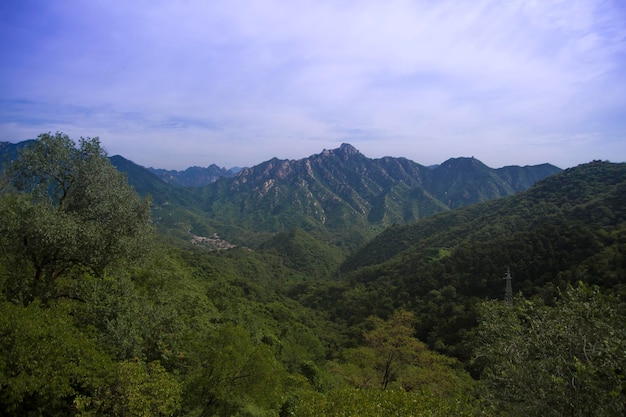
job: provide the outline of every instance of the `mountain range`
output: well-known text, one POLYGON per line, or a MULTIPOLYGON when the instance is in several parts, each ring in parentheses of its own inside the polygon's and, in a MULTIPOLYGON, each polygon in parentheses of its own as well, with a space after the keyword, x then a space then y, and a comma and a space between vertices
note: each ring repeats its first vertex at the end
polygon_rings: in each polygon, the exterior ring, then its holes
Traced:
POLYGON ((196 166, 190 167, 182 171, 151 168, 147 169, 165 182, 172 185, 183 187, 198 187, 207 185, 223 177, 228 178, 235 176, 241 169, 237 167, 229 169, 223 168, 211 163, 209 167, 200 167, 196 166))
POLYGON ((458 346, 469 328, 477 324, 476 304, 485 299, 503 299, 505 294, 504 277, 509 269, 513 277, 513 291, 528 296, 539 296, 551 303, 569 285, 576 286, 580 281, 626 298, 626 261, 626 164, 596 161, 571 168, 542 180, 526 191, 504 198, 496 199, 435 215, 414 223, 389 227, 347 258, 338 268, 342 282, 330 287, 316 287, 315 283, 303 285, 291 294, 309 307, 326 311, 331 320, 353 326, 373 315, 385 316, 401 305, 418 313, 418 337, 433 346, 452 355, 469 359, 468 352, 458 346))
POLYGON ((298 227, 326 240, 341 241, 353 249, 389 225, 412 222, 435 213, 513 194, 526 189, 537 181, 562 170, 550 164, 522 167, 490 168, 474 158, 452 158, 433 169, 404 158, 385 157, 378 159, 367 158, 351 145, 343 144, 337 149, 329 150, 298 160, 283 160, 275 158, 241 171, 234 178, 223 178, 197 190, 202 200, 201 209, 213 219, 223 224, 258 232, 273 233, 298 227))
MULTIPOLYGON (((151 268, 132 279, 147 294, 164 291, 160 302, 136 302, 151 309, 163 300, 182 300, 176 311, 157 332, 187 317, 195 317, 182 339, 187 347, 189 334, 198 334, 195 313, 187 316, 187 308, 197 308, 211 330, 216 323, 248 323, 264 345, 276 347, 296 372, 322 369, 324 358, 350 358, 341 352, 361 352, 364 331, 372 327, 372 317, 391 318, 399 311, 409 311, 415 319, 412 325, 416 337, 431 349, 460 360, 474 378, 483 378, 486 361, 477 360, 475 344, 485 342, 479 326, 489 299, 508 300, 497 308, 521 319, 503 324, 515 330, 538 311, 562 304, 575 285, 583 297, 597 294, 623 312, 626 288, 626 163, 592 162, 563 170, 548 164, 492 169, 474 158, 452 158, 439 165, 427 167, 404 158, 367 158, 351 145, 346 144, 299 160, 272 159, 201 186, 187 187, 166 182, 153 172, 118 155, 109 159, 140 195, 151 195, 153 220, 163 236, 179 248, 166 245, 173 257, 160 259, 164 252, 156 251, 150 261, 137 266, 131 257, 129 268, 151 268), (308 347, 316 346, 319 368, 311 368, 308 347), (512 277, 513 291, 505 290, 504 277, 512 277), (289 338, 301 343, 289 350, 289 338), (307 332, 288 333, 301 328, 307 332), (196 301, 206 296, 207 303, 196 301)), ((620 358, 620 365, 610 368, 621 388, 623 320, 618 318, 602 330, 598 345, 603 344, 620 358)), ((563 321, 555 315, 559 329, 549 353, 563 351, 562 334, 587 341, 576 321, 563 321)), ((563 317, 580 317, 582 325, 592 315, 585 297, 577 310, 562 310, 563 317)), ((19 148, 29 144, 0 144, 0 163, 14 158, 19 148)), ((141 309, 122 322, 148 326, 156 316, 148 310, 147 321, 140 321, 141 309)), ((580 359, 597 345, 585 343, 580 359)), ((428 380, 437 372, 428 361, 428 380)), ((580 369, 576 355, 569 369, 580 369)), ((212 345, 202 338, 198 346, 212 345)), ((498 313, 497 322, 509 316, 498 313)), ((118 300, 119 292, 113 292, 112 300, 118 300)), ((333 370, 342 363, 333 361, 333 370)), ((162 356, 160 347, 154 355, 162 356)))
MULTIPOLYGON (((131 185, 142 195, 151 195, 155 206, 155 219, 159 226, 173 236, 190 241, 189 234, 207 236, 217 233, 238 244, 251 245, 259 244, 276 233, 299 228, 329 244, 343 246, 348 254, 390 225, 410 223, 433 214, 513 194, 527 189, 539 180, 559 172, 560 168, 547 163, 533 166, 510 166, 494 169, 473 158, 452 158, 434 167, 424 166, 405 158, 385 157, 377 159, 368 158, 350 144, 343 144, 338 148, 296 160, 273 159, 236 172, 212 165, 206 168, 193 167, 183 171, 171 171, 142 167, 118 155, 110 157, 112 164, 126 174, 131 185)), ((1 144, 0 151, 7 158, 14 157, 18 148, 27 143, 1 144)))

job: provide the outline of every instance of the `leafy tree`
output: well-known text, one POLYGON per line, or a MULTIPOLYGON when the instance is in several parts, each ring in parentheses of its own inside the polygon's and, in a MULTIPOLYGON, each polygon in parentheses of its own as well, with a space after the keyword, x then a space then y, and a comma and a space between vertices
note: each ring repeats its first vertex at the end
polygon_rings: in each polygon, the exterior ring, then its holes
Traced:
POLYGON ((482 319, 477 333, 479 344, 476 350, 477 359, 485 367, 481 377, 487 389, 487 396, 504 415, 519 416, 537 415, 550 416, 594 416, 623 415, 626 410, 626 386, 625 382, 626 358, 626 329, 624 325, 626 318, 622 306, 604 298, 596 289, 582 286, 576 289, 569 288, 553 307, 518 298, 513 307, 494 301, 483 303, 482 308, 482 319))
POLYGON ((149 201, 140 199, 127 183, 126 178, 111 165, 97 138, 81 138, 78 146, 66 135, 59 133, 53 134, 41 134, 35 143, 21 151, 18 157, 7 170, 6 174, 11 181, 17 193, 5 195, 0 202, 0 244, 4 252, 11 255, 12 262, 31 265, 32 271, 32 285, 34 289, 31 299, 37 296, 44 297, 58 277, 69 274, 75 268, 82 268, 101 276, 106 267, 116 260, 136 256, 140 253, 143 244, 142 239, 151 232, 149 201))
POLYGON ((283 393, 281 379, 286 374, 275 358, 275 354, 269 345, 253 343, 247 330, 239 326, 226 324, 210 334, 204 335, 196 341, 201 345, 194 348, 189 364, 192 370, 188 379, 187 400, 188 412, 201 416, 224 415, 248 415, 265 414, 272 410, 276 411, 280 407, 283 393), (258 412, 251 412, 252 408, 258 412))
POLYGON ((414 319, 413 313, 399 309, 387 320, 370 316, 369 322, 375 327, 364 333, 366 346, 346 350, 343 355, 344 363, 331 362, 328 367, 352 388, 374 390, 400 389, 409 392, 417 392, 427 395, 452 398, 461 395, 467 395, 474 391, 474 382, 457 360, 428 350, 424 344, 413 336, 414 331, 412 326, 414 319))
POLYGON ((374 328, 364 334, 364 338, 367 344, 374 349, 377 355, 376 368, 380 375, 380 382, 383 389, 386 389, 389 384, 396 376, 398 367, 415 362, 419 354, 426 349, 426 345, 413 337, 414 333, 413 325, 414 317, 413 313, 401 309, 398 310, 386 321, 377 317, 370 317, 369 321, 371 322, 374 328))
POLYGON ((107 274, 100 278, 84 275, 79 290, 80 297, 86 302, 76 304, 72 313, 76 316, 76 325, 81 328, 90 329, 95 332, 99 343, 115 360, 153 360, 161 358, 163 349, 172 348, 168 342, 181 335, 171 336, 175 332, 180 332, 185 323, 176 315, 176 306, 158 304, 154 298, 145 296, 128 276, 120 273, 114 275, 107 274))
POLYGON ((98 396, 94 398, 79 396, 75 399, 74 404, 80 417, 103 416, 138 417, 163 417, 173 415, 181 406, 182 387, 175 377, 167 372, 158 362, 151 362, 147 364, 139 361, 135 362, 118 362, 113 382, 105 388, 98 391, 98 396))
POLYGON ((342 363, 334 362, 330 362, 328 366, 332 372, 340 376, 345 383, 350 386, 358 389, 371 388, 380 389, 381 385, 379 373, 375 366, 381 361, 375 350, 369 347, 362 346, 357 348, 347 349, 344 351, 342 356, 344 361, 342 363))

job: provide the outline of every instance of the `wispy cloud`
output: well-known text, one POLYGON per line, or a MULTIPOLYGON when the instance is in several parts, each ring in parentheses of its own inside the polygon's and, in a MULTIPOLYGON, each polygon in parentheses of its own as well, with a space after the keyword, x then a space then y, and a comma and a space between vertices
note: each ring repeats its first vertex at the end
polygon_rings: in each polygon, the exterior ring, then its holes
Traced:
POLYGON ((0 65, 0 89, 3 99, 0 117, 0 139, 17 140, 58 128, 70 134, 100 135, 111 152, 121 153, 142 164, 178 168, 190 165, 249 165, 274 156, 288 158, 301 157, 349 141, 370 156, 403 155, 422 163, 437 163, 450 156, 473 155, 494 166, 545 162, 568 166, 594 158, 626 160, 626 7, 618 0, 497 0, 389 1, 347 0, 135 1, 49 2, 29 0, 21 2, 10 1, 0 6, 0 45, 8 52, 0 65))

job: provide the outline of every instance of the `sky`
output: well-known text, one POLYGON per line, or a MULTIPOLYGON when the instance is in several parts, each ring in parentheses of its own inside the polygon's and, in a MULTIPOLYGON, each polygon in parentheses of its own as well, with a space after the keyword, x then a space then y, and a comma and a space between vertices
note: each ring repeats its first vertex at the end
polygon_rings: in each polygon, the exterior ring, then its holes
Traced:
POLYGON ((492 167, 549 163, 565 168, 594 160, 626 161, 626 0, 130 0, 1 0, 0 5, 0 141, 19 142, 45 132, 62 131, 74 139, 98 136, 110 155, 119 154, 143 166, 174 169, 215 164, 225 167, 254 165, 273 158, 301 159, 348 142, 372 159, 386 156, 405 157, 424 165, 438 164, 451 157, 472 156, 492 167))

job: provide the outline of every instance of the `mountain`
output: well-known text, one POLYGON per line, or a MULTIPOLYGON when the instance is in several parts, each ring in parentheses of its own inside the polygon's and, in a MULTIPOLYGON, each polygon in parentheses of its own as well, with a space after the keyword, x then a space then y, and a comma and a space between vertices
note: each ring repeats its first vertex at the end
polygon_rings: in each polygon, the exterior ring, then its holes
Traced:
POLYGON ((204 239, 210 240, 210 236, 214 235, 216 229, 221 228, 205 215, 200 208, 202 202, 192 188, 179 187, 166 183, 149 170, 119 155, 115 155, 109 158, 112 164, 121 172, 126 174, 129 184, 143 197, 149 196, 152 201, 153 220, 162 234, 166 235, 176 242, 191 242, 204 239))
MULTIPOLYGON (((205 168, 199 167, 190 167, 182 171, 170 170, 151 168, 141 168, 151 173, 165 183, 179 187, 194 187, 203 186, 213 182, 219 178, 224 177, 229 178, 234 176, 243 168, 235 167, 229 169, 221 168, 214 164, 205 168)), ((0 142, 0 167, 5 163, 14 159, 17 157, 19 150, 35 142, 35 140, 27 140, 18 143, 0 142)), ((122 159, 131 163, 120 155, 115 155, 109 159, 117 159, 125 167, 127 163, 122 161, 122 159)), ((138 169, 134 168, 132 173, 139 173, 138 169)), ((145 177, 145 172, 141 172, 140 177, 145 177)), ((137 168, 141 166, 135 164, 137 168)))
MULTIPOLYGON (((153 220, 163 234, 178 242, 190 242, 194 237, 201 238, 211 236, 218 227, 208 219, 199 208, 200 202, 198 195, 187 188, 174 186, 165 182, 147 169, 119 155, 109 157, 110 162, 121 172, 126 174, 129 183, 142 197, 151 196, 153 211, 153 220)), ((7 163, 16 158, 21 149, 35 143, 34 139, 13 144, 8 142, 0 142, 0 170, 7 163)))
POLYGON ((204 186, 213 182, 222 177, 231 178, 242 169, 238 168, 225 169, 213 164, 205 168, 196 166, 188 168, 182 171, 150 168, 147 169, 165 182, 169 184, 181 187, 197 187, 204 186))
POLYGON ((349 248, 355 248, 389 225, 409 223, 436 213, 512 194, 549 175, 559 172, 559 168, 547 164, 539 166, 509 167, 501 171, 492 169, 473 158, 461 158, 451 159, 434 168, 426 167, 405 158, 386 157, 378 159, 367 158, 351 145, 343 144, 338 149, 328 150, 301 160, 282 160, 275 158, 250 168, 246 168, 233 178, 222 178, 202 188, 203 210, 213 219, 247 229, 274 233, 286 229, 301 228, 323 239, 331 238, 342 242, 349 248))
POLYGON ((544 224, 579 224, 586 228, 600 222, 612 226, 621 224, 625 219, 623 204, 626 199, 626 164, 614 164, 606 162, 593 162, 572 168, 544 179, 526 191, 504 199, 494 200, 435 216, 414 224, 393 226, 379 235, 346 262, 342 268, 346 273, 383 262, 406 253, 415 254, 415 246, 425 247, 450 248, 463 243, 481 244, 524 231, 533 230, 544 224))
POLYGON ((323 278, 331 276, 341 262, 342 258, 332 246, 317 239, 307 233, 301 229, 296 228, 290 231, 278 233, 259 247, 259 250, 280 257, 282 263, 287 267, 304 274, 309 278, 323 278))
POLYGON ((371 314, 385 317, 399 307, 411 309, 418 314, 418 336, 434 348, 461 357, 466 354, 460 350, 460 342, 469 329, 476 324, 476 304, 486 298, 504 298, 505 287, 503 279, 508 268, 513 276, 513 293, 522 292, 526 297, 540 296, 550 303, 569 285, 576 285, 579 281, 624 295, 626 280, 626 263, 624 257, 626 244, 626 163, 593 162, 572 168, 542 180, 526 191, 432 216, 410 225, 398 225, 388 228, 347 259, 340 268, 342 282, 329 287, 301 289, 294 295, 310 307, 326 311, 333 321, 351 326, 360 324, 371 314))
POLYGON ((5 164, 11 161, 16 158, 19 152, 22 148, 26 147, 35 142, 34 140, 27 140, 15 144, 8 142, 0 142, 0 171, 5 164))
MULTIPOLYGON (((340 248, 341 252, 350 253, 390 225, 410 223, 437 213, 513 194, 527 188, 538 180, 561 170, 548 164, 538 166, 490 168, 474 158, 454 158, 436 166, 426 167, 405 158, 386 157, 370 160, 350 144, 343 144, 337 148, 297 160, 282 160, 275 158, 252 167, 243 169, 236 174, 213 165, 207 168, 193 167, 180 172, 144 168, 118 155, 111 157, 111 162, 121 171, 126 173, 130 184, 143 196, 150 195, 155 205, 155 218, 162 230, 187 239, 189 233, 205 237, 217 232, 226 239, 245 246, 260 244, 276 233, 299 228, 317 239, 340 248), (203 187, 186 187, 181 185, 211 182, 203 187)), ((15 157, 14 148, 24 144, 5 145, 7 158, 15 157)))
POLYGON ((148 170, 141 166, 119 155, 109 157, 111 164, 117 168, 117 170, 126 174, 129 184, 142 196, 150 195, 156 204, 162 204, 170 201, 170 194, 174 192, 174 188, 170 185, 148 170))
POLYGON ((561 170, 550 164, 544 164, 533 166, 508 166, 496 169, 492 169, 473 157, 471 158, 452 158, 439 165, 431 167, 433 174, 428 187, 433 194, 450 208, 456 208, 516 193, 527 189, 540 180, 556 173, 561 170))

